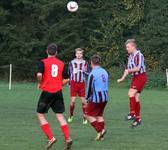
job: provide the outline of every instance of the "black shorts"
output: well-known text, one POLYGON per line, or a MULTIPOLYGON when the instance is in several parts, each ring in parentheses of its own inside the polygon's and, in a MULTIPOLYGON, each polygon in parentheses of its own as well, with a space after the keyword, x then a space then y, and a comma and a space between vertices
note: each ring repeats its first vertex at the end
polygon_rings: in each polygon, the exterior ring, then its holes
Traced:
POLYGON ((37 112, 40 113, 48 113, 48 111, 50 108, 54 111, 52 112, 59 113, 63 113, 65 110, 64 101, 62 91, 62 90, 55 93, 51 93, 43 91, 40 96, 37 108, 37 112))

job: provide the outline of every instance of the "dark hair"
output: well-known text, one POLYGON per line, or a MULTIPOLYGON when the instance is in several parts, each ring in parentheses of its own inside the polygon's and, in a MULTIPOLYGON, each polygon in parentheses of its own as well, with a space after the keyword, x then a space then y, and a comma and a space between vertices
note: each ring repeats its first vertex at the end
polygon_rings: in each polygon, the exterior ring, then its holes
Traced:
POLYGON ((55 55, 57 52, 57 45, 54 43, 52 43, 47 46, 47 50, 49 55, 55 55))
POLYGON ((101 63, 101 57, 98 55, 93 55, 91 58, 91 62, 95 65, 100 65, 101 63))

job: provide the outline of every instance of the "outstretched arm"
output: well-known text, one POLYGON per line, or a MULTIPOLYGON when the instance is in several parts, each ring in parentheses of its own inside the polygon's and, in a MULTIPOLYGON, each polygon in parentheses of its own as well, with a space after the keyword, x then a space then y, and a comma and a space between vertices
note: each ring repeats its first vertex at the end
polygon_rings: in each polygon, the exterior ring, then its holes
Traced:
POLYGON ((128 69, 125 69, 125 70, 121 78, 116 81, 119 83, 123 82, 128 75, 129 73, 128 69))

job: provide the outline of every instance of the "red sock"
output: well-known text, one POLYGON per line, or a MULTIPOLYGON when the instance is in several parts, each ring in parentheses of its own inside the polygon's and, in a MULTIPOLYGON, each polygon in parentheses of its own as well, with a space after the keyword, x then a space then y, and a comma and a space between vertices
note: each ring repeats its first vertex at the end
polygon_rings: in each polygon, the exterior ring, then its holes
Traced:
POLYGON ((136 102, 136 110, 135 108, 136 121, 139 121, 140 119, 140 102, 136 102))
POLYGON ((70 116, 73 116, 75 107, 74 103, 73 105, 70 105, 70 116))
POLYGON ((130 115, 133 116, 135 115, 136 101, 135 97, 130 97, 130 115))
POLYGON ((64 135, 65 141, 69 140, 70 138, 69 129, 68 125, 64 125, 62 126, 61 127, 62 131, 64 135))
POLYGON ((93 127, 97 132, 101 132, 101 127, 100 127, 98 122, 96 121, 92 122, 91 124, 93 127))
POLYGON ((45 125, 41 125, 41 128, 49 140, 51 140, 53 137, 52 131, 51 130, 49 124, 43 124, 45 125))
POLYGON ((102 122, 98 122, 98 123, 100 127, 101 131, 103 130, 105 125, 104 121, 102 122))

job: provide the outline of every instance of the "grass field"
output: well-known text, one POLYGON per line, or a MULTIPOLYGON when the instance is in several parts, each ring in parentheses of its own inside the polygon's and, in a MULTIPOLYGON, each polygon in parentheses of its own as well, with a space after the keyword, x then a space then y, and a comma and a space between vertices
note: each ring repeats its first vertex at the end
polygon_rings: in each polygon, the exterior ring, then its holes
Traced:
MULTIPOLYGON (((75 119, 74 123, 70 124, 71 135, 74 141, 73 150, 144 150, 168 150, 168 90, 145 90, 142 96, 142 113, 143 125, 135 129, 128 128, 130 122, 125 122, 123 118, 128 112, 128 108, 127 91, 128 89, 116 87, 117 88, 110 88, 109 94, 110 98, 107 109, 106 108, 105 116, 108 133, 104 141, 99 143, 94 141, 93 139, 96 135, 94 130, 88 125, 82 125, 81 114, 81 106, 78 100, 75 115, 75 119)), ((0 84, 0 150, 43 150, 46 143, 46 139, 41 131, 35 116, 36 109, 36 105, 40 92, 36 88, 36 84, 14 84, 12 91, 7 91, 7 85, 3 84, 0 84)), ((55 136, 58 138, 58 142, 54 145, 52 149, 59 150, 63 150, 63 137, 57 121, 55 119, 54 114, 50 111, 48 115, 48 119, 50 123, 55 136)), ((69 94, 67 86, 64 90, 64 96, 67 109, 68 108, 69 100, 69 94)), ((68 109, 65 114, 67 118, 68 109)))

